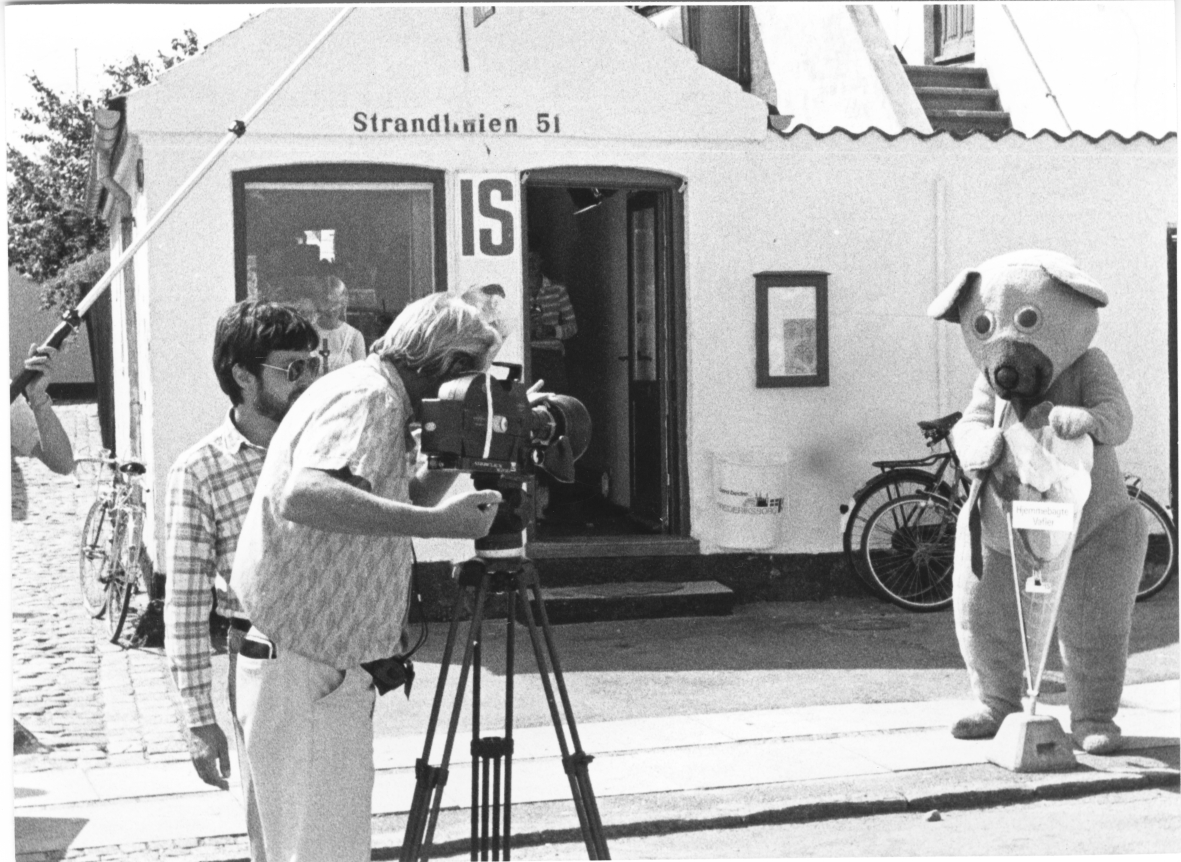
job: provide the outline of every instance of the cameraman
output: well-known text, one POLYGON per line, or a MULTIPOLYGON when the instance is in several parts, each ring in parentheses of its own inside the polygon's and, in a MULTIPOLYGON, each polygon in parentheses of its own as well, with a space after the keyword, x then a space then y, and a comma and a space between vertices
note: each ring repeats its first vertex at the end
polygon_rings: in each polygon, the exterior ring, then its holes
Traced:
POLYGON ((317 380, 291 409, 274 435, 238 545, 231 579, 255 627, 246 635, 237 664, 237 714, 244 731, 246 756, 254 781, 266 857, 287 860, 369 860, 373 778, 373 680, 360 664, 401 654, 410 593, 411 536, 477 538, 487 535, 501 495, 494 491, 468 492, 440 502, 456 474, 414 470, 414 442, 408 430, 424 399, 436 396, 442 382, 486 368, 502 340, 479 310, 460 299, 441 292, 407 305, 366 359, 317 380))

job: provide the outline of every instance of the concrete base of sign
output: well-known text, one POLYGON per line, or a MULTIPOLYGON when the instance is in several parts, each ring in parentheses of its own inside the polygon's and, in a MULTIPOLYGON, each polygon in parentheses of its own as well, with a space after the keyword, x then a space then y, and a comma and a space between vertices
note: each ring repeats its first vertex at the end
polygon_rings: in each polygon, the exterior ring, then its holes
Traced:
POLYGON ((1008 715, 1003 721, 989 750, 989 761, 1015 772, 1044 772, 1070 770, 1076 765, 1071 739, 1065 732, 1056 718, 1046 715, 1032 715, 1022 712, 1008 715))

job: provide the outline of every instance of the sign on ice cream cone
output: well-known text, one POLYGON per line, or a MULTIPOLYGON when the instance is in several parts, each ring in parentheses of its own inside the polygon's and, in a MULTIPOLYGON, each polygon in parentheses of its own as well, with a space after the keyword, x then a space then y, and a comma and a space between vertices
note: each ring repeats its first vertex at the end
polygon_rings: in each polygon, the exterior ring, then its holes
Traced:
POLYGON ((1058 436, 1047 423, 1049 409, 1033 410, 1023 423, 1014 424, 1004 431, 1005 453, 990 479, 1006 518, 1025 657, 1029 699, 1034 702, 1039 691, 1081 514, 1090 492, 1094 445, 1088 434, 1069 441, 1058 436))

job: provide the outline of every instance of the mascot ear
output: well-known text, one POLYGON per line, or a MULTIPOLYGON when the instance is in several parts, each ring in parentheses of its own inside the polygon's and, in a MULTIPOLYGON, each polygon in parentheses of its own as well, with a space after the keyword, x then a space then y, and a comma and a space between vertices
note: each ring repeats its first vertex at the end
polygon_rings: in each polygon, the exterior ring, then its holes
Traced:
POLYGON ((958 304, 963 294, 980 281, 980 273, 976 270, 968 269, 959 273, 931 304, 927 311, 927 315, 932 318, 958 324, 960 320, 958 304))
POLYGON ((1085 273, 1070 259, 1062 255, 1051 255, 1038 262, 1042 269, 1056 280, 1066 285, 1090 301, 1098 307, 1105 307, 1108 303, 1108 296, 1095 280, 1085 273))

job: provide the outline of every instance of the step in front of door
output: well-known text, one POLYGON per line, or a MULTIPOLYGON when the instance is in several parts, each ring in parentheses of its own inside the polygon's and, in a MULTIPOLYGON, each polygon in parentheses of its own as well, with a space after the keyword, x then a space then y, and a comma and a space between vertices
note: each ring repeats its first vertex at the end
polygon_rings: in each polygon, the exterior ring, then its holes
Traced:
POLYGON ((734 591, 715 581, 668 582, 650 581, 646 582, 623 582, 552 588, 542 587, 542 595, 549 620, 553 624, 670 617, 731 615, 735 599, 734 591))
POLYGON ((955 66, 931 66, 905 65, 903 70, 914 87, 980 88, 989 86, 989 79, 987 69, 983 67, 955 66))
POLYGON ((929 114, 933 110, 980 110, 995 111, 999 110, 999 94, 997 90, 988 88, 924 87, 916 87, 914 89, 924 110, 929 114))

